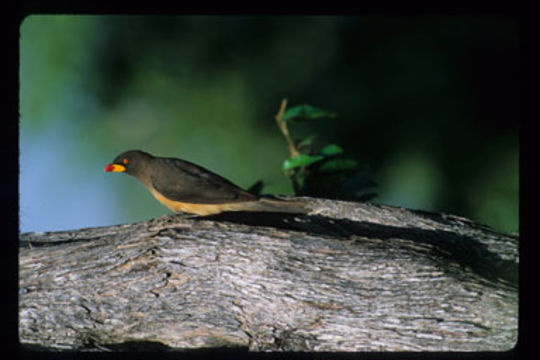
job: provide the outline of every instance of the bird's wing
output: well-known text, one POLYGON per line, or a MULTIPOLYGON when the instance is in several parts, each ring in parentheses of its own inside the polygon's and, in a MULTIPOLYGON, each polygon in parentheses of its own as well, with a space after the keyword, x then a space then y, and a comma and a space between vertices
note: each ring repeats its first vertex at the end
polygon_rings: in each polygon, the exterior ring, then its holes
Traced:
POLYGON ((252 201, 257 199, 254 195, 247 192, 222 177, 194 164, 183 160, 172 158, 156 158, 152 160, 152 171, 150 178, 153 188, 168 199, 181 202, 201 204, 216 204, 247 201, 252 201))

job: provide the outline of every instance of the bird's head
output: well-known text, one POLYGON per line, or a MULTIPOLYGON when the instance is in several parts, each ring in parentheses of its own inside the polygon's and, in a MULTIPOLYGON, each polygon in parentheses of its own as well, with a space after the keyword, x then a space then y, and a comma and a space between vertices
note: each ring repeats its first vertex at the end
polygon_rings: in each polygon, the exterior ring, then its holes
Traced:
POLYGON ((115 158, 112 163, 105 166, 104 171, 107 172, 124 172, 130 175, 137 176, 140 172, 153 157, 153 156, 149 154, 142 151, 136 150, 131 150, 122 153, 115 158))

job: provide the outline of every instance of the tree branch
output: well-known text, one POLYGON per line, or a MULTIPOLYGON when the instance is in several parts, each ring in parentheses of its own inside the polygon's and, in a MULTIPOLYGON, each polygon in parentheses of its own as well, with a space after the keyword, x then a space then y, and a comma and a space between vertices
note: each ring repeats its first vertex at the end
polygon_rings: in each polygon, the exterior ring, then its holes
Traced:
POLYGON ((295 143, 290 134, 288 130, 287 122, 283 118, 287 105, 287 100, 288 99, 284 98, 281 103, 280 108, 278 112, 275 117, 278 127, 282 133, 285 138, 287 142, 290 155, 291 158, 300 155, 295 143))
POLYGON ((229 213, 203 217, 169 215, 133 224, 37 234, 27 233, 20 236, 20 265, 19 334, 22 345, 31 349, 141 349, 152 350, 232 347, 253 350, 318 351, 466 351, 509 350, 517 342, 517 280, 518 242, 516 237, 503 234, 456 216, 359 203, 304 198, 314 211, 309 215, 258 213, 229 213))

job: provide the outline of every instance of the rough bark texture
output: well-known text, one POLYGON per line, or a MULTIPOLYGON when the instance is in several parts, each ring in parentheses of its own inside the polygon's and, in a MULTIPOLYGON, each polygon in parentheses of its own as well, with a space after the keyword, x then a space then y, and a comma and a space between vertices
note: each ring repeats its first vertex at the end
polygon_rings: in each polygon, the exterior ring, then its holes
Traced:
POLYGON ((230 213, 204 217, 169 215, 133 224, 38 234, 32 233, 20 234, 20 256, 19 335, 23 347, 30 349, 121 350, 154 350, 233 347, 258 351, 276 350, 297 351, 404 351, 411 350, 464 351, 510 350, 517 341, 517 288, 518 242, 516 237, 498 233, 460 217, 382 206, 306 198, 314 212, 308 216, 265 213, 230 213))

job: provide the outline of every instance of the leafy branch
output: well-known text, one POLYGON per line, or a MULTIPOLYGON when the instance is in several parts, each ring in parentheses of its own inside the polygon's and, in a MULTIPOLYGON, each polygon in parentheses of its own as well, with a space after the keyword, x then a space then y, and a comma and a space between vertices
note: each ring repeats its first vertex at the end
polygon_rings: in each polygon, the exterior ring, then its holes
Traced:
POLYGON ((291 180, 295 194, 364 201, 373 198, 376 193, 366 190, 376 184, 367 173, 360 171, 359 165, 356 160, 344 157, 344 150, 338 144, 327 144, 317 151, 314 150, 314 143, 316 135, 309 136, 299 141, 294 140, 289 131, 289 124, 307 119, 326 118, 336 118, 337 114, 308 105, 300 105, 287 109, 287 99, 283 99, 278 112, 275 117, 278 127, 285 138, 288 146, 290 157, 284 160, 282 167, 285 174, 291 180))

